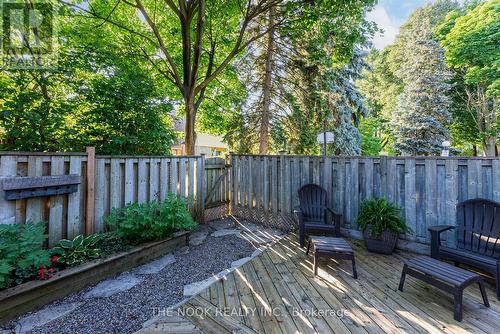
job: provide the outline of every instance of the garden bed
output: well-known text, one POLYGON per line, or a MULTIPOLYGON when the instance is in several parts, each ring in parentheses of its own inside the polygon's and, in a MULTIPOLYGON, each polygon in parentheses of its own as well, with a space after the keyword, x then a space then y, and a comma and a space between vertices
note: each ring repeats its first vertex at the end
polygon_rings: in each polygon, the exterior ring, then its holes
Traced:
POLYGON ((7 320, 25 312, 31 311, 37 308, 104 279, 115 275, 162 256, 176 249, 186 245, 189 232, 178 232, 174 237, 164 240, 144 244, 129 251, 117 254, 104 259, 95 260, 80 266, 63 270, 54 274, 51 279, 43 281, 32 281, 1 291, 0 292, 0 320, 7 320))

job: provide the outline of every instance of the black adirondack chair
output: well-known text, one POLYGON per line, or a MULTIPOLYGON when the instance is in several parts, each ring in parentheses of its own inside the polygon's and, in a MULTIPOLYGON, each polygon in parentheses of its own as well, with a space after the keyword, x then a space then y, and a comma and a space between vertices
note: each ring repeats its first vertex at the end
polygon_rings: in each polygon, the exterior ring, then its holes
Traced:
POLYGON ((336 237, 340 237, 340 227, 343 219, 342 215, 335 213, 328 205, 328 196, 327 191, 320 186, 315 184, 307 184, 300 188, 298 192, 300 205, 300 210, 295 210, 299 223, 299 236, 300 246, 304 248, 305 242, 305 236, 309 234, 325 234, 332 235, 336 237))
POLYGON ((431 258, 454 261, 455 265, 466 264, 483 270, 492 274, 496 279, 496 283, 497 299, 500 300, 500 203, 484 199, 473 199, 457 204, 457 227, 448 225, 434 226, 429 228, 431 235, 431 258), (440 238, 440 233, 455 228, 457 229, 457 243, 456 248, 452 248, 441 245, 440 238))

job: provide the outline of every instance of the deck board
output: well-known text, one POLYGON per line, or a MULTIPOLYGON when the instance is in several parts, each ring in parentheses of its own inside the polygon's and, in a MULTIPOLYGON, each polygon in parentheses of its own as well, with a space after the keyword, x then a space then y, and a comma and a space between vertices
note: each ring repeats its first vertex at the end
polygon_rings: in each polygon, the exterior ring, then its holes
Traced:
POLYGON ((317 277, 312 272, 312 255, 307 256, 304 249, 300 248, 295 235, 290 234, 247 263, 214 284, 182 306, 184 310, 195 307, 206 307, 210 309, 205 316, 187 316, 197 328, 207 334, 219 332, 258 333, 416 333, 494 333, 500 326, 500 304, 497 300, 492 285, 486 284, 491 307, 486 309, 481 303, 481 297, 476 284, 465 289, 464 299, 463 322, 453 320, 453 297, 411 277, 407 277, 404 292, 397 291, 403 261, 416 255, 409 253, 397 252, 391 256, 379 255, 367 252, 360 242, 349 240, 355 251, 359 277, 356 281, 352 276, 350 261, 321 260, 317 277), (342 312, 343 316, 315 312, 342 312), (223 315, 218 310, 223 310, 227 313, 223 315))

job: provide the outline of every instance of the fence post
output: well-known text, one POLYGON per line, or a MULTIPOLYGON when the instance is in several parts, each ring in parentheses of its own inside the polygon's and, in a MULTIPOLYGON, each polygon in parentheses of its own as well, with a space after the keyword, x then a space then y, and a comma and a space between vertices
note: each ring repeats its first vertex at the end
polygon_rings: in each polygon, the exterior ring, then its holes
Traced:
POLYGON ((207 185, 206 182, 205 159, 205 154, 201 154, 201 159, 199 160, 200 164, 198 167, 199 169, 198 177, 200 177, 201 178, 199 184, 201 184, 198 201, 199 201, 198 210, 198 216, 197 218, 200 223, 204 223, 205 211, 206 189, 207 185))
POLYGON ((86 235, 94 234, 94 226, 95 214, 94 210, 95 202, 95 147, 86 147, 87 158, 86 181, 87 183, 86 187, 87 191, 86 198, 86 212, 85 231, 86 235))

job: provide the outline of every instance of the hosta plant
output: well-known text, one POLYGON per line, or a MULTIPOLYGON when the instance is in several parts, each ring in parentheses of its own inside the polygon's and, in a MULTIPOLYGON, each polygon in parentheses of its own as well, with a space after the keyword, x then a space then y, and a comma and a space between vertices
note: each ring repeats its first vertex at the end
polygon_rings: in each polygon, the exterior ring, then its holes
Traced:
POLYGON ((72 240, 62 239, 56 248, 54 248, 54 253, 59 254, 58 262, 69 267, 79 265, 90 260, 98 258, 100 255, 100 250, 96 246, 101 238, 100 234, 95 234, 84 237, 82 234, 77 236, 72 240))

